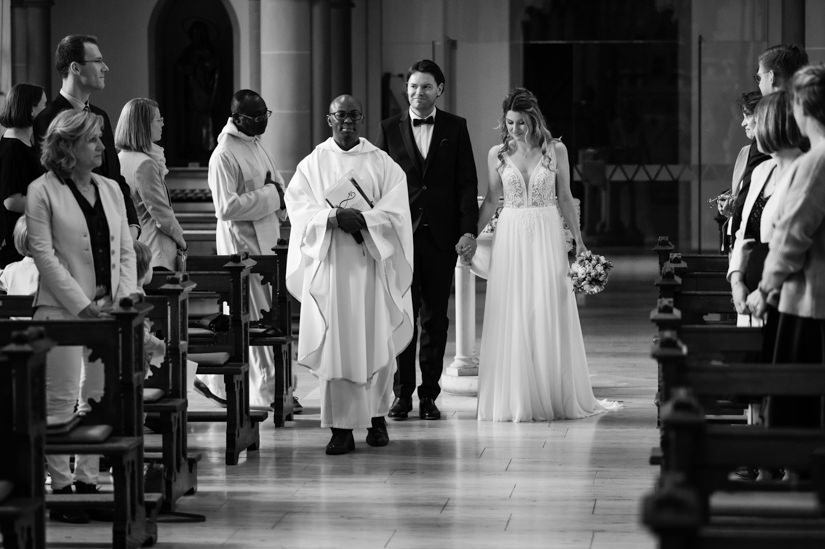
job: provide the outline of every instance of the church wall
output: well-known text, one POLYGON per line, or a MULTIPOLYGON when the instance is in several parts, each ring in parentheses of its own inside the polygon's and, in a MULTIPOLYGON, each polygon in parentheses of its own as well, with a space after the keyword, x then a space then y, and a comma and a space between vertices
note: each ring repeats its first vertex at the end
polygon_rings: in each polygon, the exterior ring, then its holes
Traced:
MULTIPOLYGON (((427 0, 412 2, 401 0, 386 0, 382 2, 383 20, 383 71, 404 75, 410 64, 421 58, 433 58, 445 72, 448 87, 437 105, 467 119, 478 173, 480 192, 485 192, 487 186, 486 153, 496 141, 495 127, 502 99, 508 90, 519 83, 511 79, 511 47, 510 2, 491 0, 427 0)), ((393 90, 403 108, 407 108, 404 98, 404 82, 403 76, 392 78, 393 90)))
MULTIPOLYGON (((69 34, 91 34, 98 37, 101 51, 110 69, 107 77, 106 88, 93 97, 93 102, 107 111, 114 125, 125 102, 134 97, 152 97, 154 93, 152 86, 153 82, 150 44, 148 39, 151 15, 158 2, 154 0, 138 2, 131 0, 61 0, 52 5, 52 51, 62 37, 69 34)), ((234 48, 235 54, 235 73, 233 77, 237 85, 248 85, 250 77, 250 49, 246 34, 236 32, 234 48)), ((240 29, 249 28, 249 0, 223 0, 226 8, 240 29)), ((61 82, 56 72, 49 95, 53 96, 59 90, 61 82)), ((49 63, 53 68, 53 57, 49 63)))
POLYGON ((766 13, 776 7, 769 2, 753 2, 749 0, 695 0, 692 4, 690 35, 690 58, 691 108, 690 129, 681 128, 690 132, 690 164, 696 168, 700 159, 700 135, 702 168, 701 189, 697 169, 690 183, 689 192, 683 192, 680 198, 680 212, 683 216, 682 230, 678 240, 679 247, 690 247, 707 252, 718 250, 718 229, 715 220, 716 211, 707 201, 731 186, 732 169, 738 150, 748 143, 741 127, 741 114, 736 104, 737 97, 743 92, 757 89, 753 79, 757 57, 777 33, 777 17, 766 13), (700 34, 702 38, 702 56, 700 61, 698 51, 698 43, 700 34))

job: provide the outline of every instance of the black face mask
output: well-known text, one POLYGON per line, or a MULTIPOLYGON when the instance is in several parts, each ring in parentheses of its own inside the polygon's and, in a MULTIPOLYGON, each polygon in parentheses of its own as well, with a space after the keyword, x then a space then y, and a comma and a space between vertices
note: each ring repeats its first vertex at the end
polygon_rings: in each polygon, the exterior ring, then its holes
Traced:
POLYGON ((253 119, 242 116, 237 116, 232 118, 237 128, 244 134, 252 136, 258 136, 263 134, 267 128, 268 118, 261 121, 254 121, 253 119))

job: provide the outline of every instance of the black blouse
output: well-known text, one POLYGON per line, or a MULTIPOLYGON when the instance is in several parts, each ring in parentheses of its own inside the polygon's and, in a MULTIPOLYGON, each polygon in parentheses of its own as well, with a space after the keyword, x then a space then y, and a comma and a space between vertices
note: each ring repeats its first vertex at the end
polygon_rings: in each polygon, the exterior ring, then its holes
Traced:
POLYGON ((105 214, 97 185, 92 178, 92 186, 95 191, 96 200, 94 206, 90 205, 86 198, 82 195, 72 180, 64 177, 63 182, 67 184, 78 203, 84 215, 89 232, 95 271, 97 291, 96 298, 105 293, 106 295, 111 293, 111 280, 110 259, 111 253, 110 234, 107 219, 105 214))
POLYGON ((16 223, 21 214, 6 209, 2 202, 9 197, 19 193, 25 195, 29 184, 45 172, 40 163, 35 147, 27 146, 19 139, 3 137, 0 141, 0 244, 0 269, 10 262, 22 259, 15 249, 13 241, 13 230, 16 223))

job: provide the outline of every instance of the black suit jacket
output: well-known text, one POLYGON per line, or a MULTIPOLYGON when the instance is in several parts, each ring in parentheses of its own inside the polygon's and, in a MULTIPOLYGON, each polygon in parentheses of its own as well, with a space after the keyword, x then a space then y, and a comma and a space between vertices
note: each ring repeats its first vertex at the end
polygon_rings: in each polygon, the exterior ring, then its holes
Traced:
POLYGON ((465 119, 441 110, 436 113, 432 139, 426 160, 422 159, 413 137, 409 112, 406 110, 398 115, 382 121, 377 146, 387 152, 402 168, 406 174, 413 227, 414 232, 428 226, 439 246, 444 249, 452 249, 464 233, 476 234, 478 218, 478 189, 476 169, 472 149, 465 119))
MULTIPOLYGON (((113 130, 107 113, 102 109, 90 104, 90 111, 101 116, 104 122, 102 136, 102 141, 105 147, 102 165, 92 171, 98 174, 111 179, 117 181, 123 195, 127 214, 128 225, 140 226, 140 224, 135 207, 132 201, 130 188, 121 174, 119 159, 114 143, 113 130)), ((59 93, 38 115, 33 124, 33 131, 39 148, 49 125, 59 113, 73 108, 72 104, 59 93)))

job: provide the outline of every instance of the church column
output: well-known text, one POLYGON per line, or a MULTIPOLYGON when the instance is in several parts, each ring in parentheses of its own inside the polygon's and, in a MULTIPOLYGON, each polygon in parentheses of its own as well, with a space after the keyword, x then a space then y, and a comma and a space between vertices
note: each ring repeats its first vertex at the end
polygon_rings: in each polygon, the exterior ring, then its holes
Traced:
POLYGON ((46 90, 49 98, 52 94, 51 88, 52 62, 51 27, 50 23, 52 0, 13 0, 11 5, 12 17, 12 84, 27 82, 43 86, 46 90))
POLYGON ((475 355, 474 350, 476 339, 476 307, 475 276, 471 271, 469 265, 464 263, 459 258, 455 270, 455 312, 456 334, 456 349, 454 358, 451 364, 445 369, 440 381, 442 389, 447 393, 466 396, 476 396, 478 389, 478 359, 475 355))
POLYGON ((308 98, 312 87, 310 55, 311 51, 311 5, 303 0, 260 0, 260 64, 261 94, 273 114, 269 123, 269 128, 263 137, 264 144, 278 165, 284 178, 289 181, 298 162, 311 151, 315 144, 312 137, 311 104, 308 98))
POLYGON ((352 10, 354 6, 352 0, 332 0, 331 4, 330 53, 331 91, 334 96, 352 93, 352 38, 351 34, 352 24, 352 10))
POLYGON ((796 44, 801 46, 805 46, 805 0, 783 0, 782 5, 782 43, 789 44, 796 44))
POLYGON ((330 19, 331 13, 330 0, 313 0, 311 16, 311 45, 312 49, 311 58, 312 66, 311 70, 312 82, 311 94, 312 98, 312 138, 314 143, 320 143, 329 136, 330 131, 323 114, 328 112, 328 107, 332 98, 331 93, 330 27, 331 23, 330 19))

